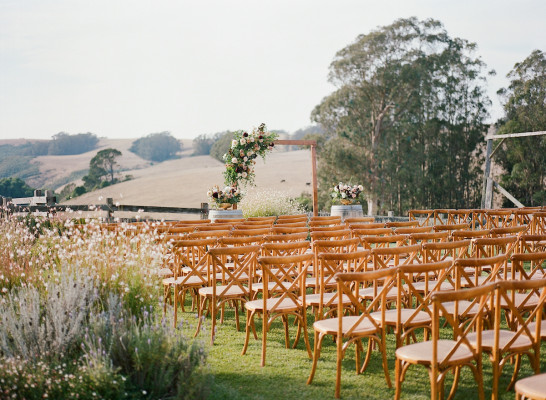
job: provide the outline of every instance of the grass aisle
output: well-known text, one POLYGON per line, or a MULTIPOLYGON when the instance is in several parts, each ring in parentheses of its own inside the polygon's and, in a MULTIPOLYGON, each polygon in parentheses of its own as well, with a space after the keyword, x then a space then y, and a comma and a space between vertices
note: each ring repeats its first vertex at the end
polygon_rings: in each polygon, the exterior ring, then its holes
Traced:
MULTIPOLYGON (((214 376, 214 383, 211 389, 210 399, 246 399, 250 400, 283 399, 313 399, 334 398, 336 354, 336 347, 330 337, 324 340, 320 358, 312 385, 306 384, 311 368, 311 361, 308 357, 302 337, 296 349, 285 349, 284 332, 280 320, 275 322, 272 330, 268 334, 266 366, 260 367, 261 351, 261 320, 257 321, 258 342, 251 336, 249 347, 246 355, 241 355, 244 342, 244 315, 241 319, 241 332, 236 332, 233 309, 227 309, 224 323, 218 325, 214 346, 210 346, 210 316, 206 319, 203 330, 198 336, 205 344, 208 354, 208 363, 214 376)), ((361 375, 355 374, 354 346, 349 349, 343 362, 341 395, 343 399, 394 399, 394 388, 390 389, 386 384, 378 353, 374 352, 367 370, 361 375)), ((414 400, 430 398, 430 388, 427 371, 422 367, 414 366, 409 369, 402 387, 402 399, 410 399, 414 400)), ((469 370, 464 368, 455 398, 468 400, 478 398, 474 380, 469 370)), ((499 392, 501 399, 514 399, 514 392, 505 391, 511 376, 511 365, 507 365, 504 370, 499 392)), ((491 376, 490 360, 484 355, 484 384, 486 398, 490 398, 491 376)), ((388 334, 388 362, 391 374, 391 379, 394 386, 394 334, 388 334)), ((197 323, 196 312, 181 313, 193 336, 197 323)), ((524 358, 519 377, 533 375, 528 360, 524 358)), ((541 355, 541 371, 546 371, 546 345, 543 345, 541 355)), ((309 334, 312 347, 313 339, 312 318, 309 317, 309 334)), ((296 332, 296 326, 290 324, 290 336, 292 341, 296 332)), ((188 302, 186 310, 192 308, 188 302)))

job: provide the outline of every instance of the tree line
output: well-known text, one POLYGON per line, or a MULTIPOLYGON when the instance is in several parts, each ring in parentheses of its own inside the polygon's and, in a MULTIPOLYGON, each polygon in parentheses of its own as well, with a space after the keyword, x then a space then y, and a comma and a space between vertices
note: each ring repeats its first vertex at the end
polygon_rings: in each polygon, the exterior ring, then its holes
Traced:
MULTIPOLYGON (((355 41, 339 51, 330 66, 329 80, 338 88, 320 102, 312 112, 311 119, 326 129, 327 138, 319 150, 319 174, 322 196, 321 203, 325 205, 328 188, 339 181, 358 183, 365 187, 365 203, 371 215, 394 209, 400 216, 409 209, 426 208, 478 208, 480 204, 483 174, 482 170, 484 138, 489 126, 485 123, 491 102, 486 93, 485 84, 489 74, 484 63, 476 54, 476 44, 463 39, 450 37, 441 22, 431 19, 421 21, 416 18, 407 18, 357 37, 355 41)), ((537 130, 545 130, 544 53, 537 51, 507 76, 512 79, 510 87, 504 91, 506 116, 498 122, 499 132, 537 130), (533 81, 532 89, 525 85, 533 81), (537 63, 543 67, 537 70, 537 63)), ((546 137, 521 139, 530 147, 516 151, 514 142, 505 141, 501 164, 506 172, 503 182, 520 186, 527 194, 532 187, 533 195, 526 194, 526 205, 544 204, 546 137), (528 184, 524 189, 521 183, 523 173, 528 184)))

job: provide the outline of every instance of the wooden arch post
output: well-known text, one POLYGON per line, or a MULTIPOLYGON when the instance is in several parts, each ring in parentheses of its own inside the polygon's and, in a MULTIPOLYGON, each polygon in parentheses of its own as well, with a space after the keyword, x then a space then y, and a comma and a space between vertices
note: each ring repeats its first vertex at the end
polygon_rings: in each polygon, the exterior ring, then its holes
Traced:
POLYGON ((316 154, 316 146, 317 142, 313 140, 278 140, 274 141, 274 145, 292 145, 309 146, 311 147, 312 167, 312 178, 313 192, 312 196, 313 202, 313 215, 318 217, 318 182, 317 177, 316 154))

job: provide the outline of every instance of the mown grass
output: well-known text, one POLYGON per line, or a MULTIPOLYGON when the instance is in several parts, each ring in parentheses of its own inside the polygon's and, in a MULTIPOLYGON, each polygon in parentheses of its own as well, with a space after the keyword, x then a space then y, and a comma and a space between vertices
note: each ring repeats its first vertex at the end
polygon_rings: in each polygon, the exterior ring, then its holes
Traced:
MULTIPOLYGON (((199 336, 206 345, 208 356, 207 360, 214 378, 210 395, 210 399, 234 399, 255 400, 278 399, 313 399, 334 398, 336 363, 336 345, 329 337, 324 340, 320 358, 315 376, 311 385, 306 384, 311 368, 311 361, 308 357, 302 338, 296 349, 285 349, 284 331, 280 321, 276 322, 268 335, 266 363, 265 367, 260 367, 261 353, 261 320, 257 321, 258 342, 251 336, 249 347, 246 355, 241 355, 244 342, 244 317, 241 318, 241 332, 236 332, 234 312, 230 309, 226 309, 225 322, 218 325, 214 345, 210 347, 210 315, 207 319, 199 336)), ((393 388, 387 387, 378 351, 374 352, 368 368, 363 374, 357 375, 355 369, 354 346, 349 349, 343 363, 341 395, 343 399, 385 399, 394 398, 394 335, 390 333, 387 338, 388 354, 388 362, 393 388)), ((424 367, 411 366, 402 387, 402 399, 430 399, 430 387, 428 375, 424 367)), ((461 378, 455 399, 477 399, 477 388, 471 372, 467 368, 462 371, 461 378)), ((512 364, 507 364, 504 369, 500 384, 500 399, 514 399, 514 391, 506 392, 512 371, 512 364)), ((485 398, 490 398, 492 381, 491 366, 488 356, 483 355, 485 398)), ((188 311, 182 314, 188 330, 194 333, 197 323, 197 312, 188 311)), ((528 359, 524 358, 519 376, 523 377, 533 375, 528 359)), ((546 345, 542 345, 541 372, 546 370, 546 345)), ((309 335, 312 347, 313 341, 312 316, 309 315, 309 335)), ((297 327, 290 324, 290 336, 293 341, 297 327)), ((446 396, 450 386, 450 380, 446 385, 446 396)), ((191 308, 188 302, 186 310, 191 308)))

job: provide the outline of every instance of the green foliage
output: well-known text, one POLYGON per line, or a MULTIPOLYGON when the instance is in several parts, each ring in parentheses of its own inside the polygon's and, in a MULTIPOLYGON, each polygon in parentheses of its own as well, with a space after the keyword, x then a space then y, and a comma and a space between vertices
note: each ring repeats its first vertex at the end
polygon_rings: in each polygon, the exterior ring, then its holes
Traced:
POLYGON ((52 140, 49 142, 47 155, 70 155, 81 154, 95 149, 99 141, 98 137, 92 133, 81 133, 73 135, 64 132, 60 132, 52 137, 52 140))
POLYGON ((28 186, 22 179, 16 178, 2 178, 0 181, 0 195, 4 197, 18 198, 19 197, 29 197, 33 196, 34 189, 28 186))
POLYGON ((478 58, 471 57, 476 45, 459 38, 451 38, 440 22, 431 19, 420 21, 415 18, 397 20, 392 24, 358 37, 356 41, 338 52, 330 67, 330 81, 339 88, 319 104, 312 113, 312 119, 322 125, 331 137, 325 144, 320 153, 319 176, 322 187, 328 187, 339 181, 362 182, 371 212, 396 210, 400 215, 409 208, 461 208, 478 206, 480 192, 480 174, 478 153, 485 131, 484 120, 489 102, 484 89, 483 62, 478 58))
POLYGON ((170 159, 176 158, 176 154, 182 149, 180 142, 169 133, 165 131, 163 132, 150 134, 146 137, 140 138, 133 142, 129 150, 134 153, 147 160, 158 162, 161 162, 170 159))
MULTIPOLYGON (((546 54, 539 50, 534 50, 522 63, 517 63, 507 76, 511 80, 508 89, 501 89, 498 93, 504 101, 505 117, 498 122, 498 134, 540 131, 546 130, 546 54)), ((513 195, 526 206, 546 205, 546 135, 509 139, 505 140, 495 157, 504 170, 501 180, 503 186, 513 195)), ((514 207, 509 200, 505 199, 505 206, 514 207)))
POLYGON ((229 150, 231 146, 231 143, 233 139, 233 132, 227 131, 215 135, 216 139, 210 149, 210 156, 216 159, 221 162, 224 162, 224 156, 229 150))
POLYGON ((87 175, 83 177, 84 185, 86 190, 93 190, 96 188, 100 188, 108 186, 117 182, 115 176, 117 164, 116 159, 123 154, 119 150, 110 148, 99 151, 92 159, 91 158, 89 171, 87 175))

